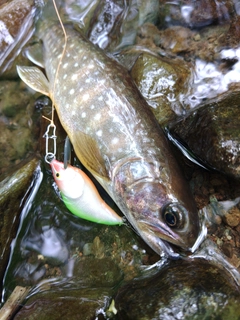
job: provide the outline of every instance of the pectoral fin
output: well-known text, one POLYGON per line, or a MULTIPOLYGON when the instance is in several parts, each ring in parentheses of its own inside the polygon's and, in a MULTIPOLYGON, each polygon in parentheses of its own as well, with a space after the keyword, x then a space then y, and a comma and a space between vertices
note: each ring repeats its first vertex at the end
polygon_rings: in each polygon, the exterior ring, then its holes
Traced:
POLYGON ((30 87, 34 90, 43 94, 47 96, 49 96, 49 83, 47 79, 41 70, 36 67, 21 66, 17 66, 17 71, 21 79, 30 87))
POLYGON ((44 64, 42 45, 42 44, 38 42, 33 45, 27 47, 24 51, 24 55, 31 61, 38 66, 43 68, 45 67, 44 64))
POLYGON ((73 135, 72 144, 73 144, 75 152, 82 163, 89 171, 103 178, 108 179, 109 179, 109 175, 106 168, 104 159, 102 157, 100 153, 99 148, 95 140, 90 136, 80 131, 73 135))

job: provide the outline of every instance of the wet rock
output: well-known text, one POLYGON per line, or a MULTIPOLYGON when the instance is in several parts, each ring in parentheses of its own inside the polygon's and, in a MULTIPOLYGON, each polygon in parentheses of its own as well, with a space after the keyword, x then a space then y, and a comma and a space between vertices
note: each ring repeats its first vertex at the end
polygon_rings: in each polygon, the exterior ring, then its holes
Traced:
POLYGON ((83 3, 67 2, 63 8, 71 21, 78 24, 81 29, 90 40, 90 41, 99 46, 99 47, 108 51, 116 51, 123 47, 131 45, 135 43, 137 31, 137 27, 146 22, 150 22, 154 23, 158 20, 159 8, 159 2, 156 0, 132 1, 131 5, 121 0, 116 1, 86 1, 83 3))
POLYGON ((230 283, 228 276, 225 272, 221 271, 215 267, 208 264, 202 260, 198 260, 191 263, 184 261, 179 261, 173 262, 167 267, 158 273, 158 275, 149 279, 142 279, 138 281, 134 281, 120 289, 115 299, 115 305, 118 312, 117 319, 122 319, 126 320, 131 319, 199 319, 238 319, 240 315, 239 307, 240 295, 238 290, 235 285, 230 283))
POLYGON ((192 28, 197 28, 217 23, 221 24, 229 20, 234 13, 234 5, 232 1, 218 1, 210 0, 206 1, 202 0, 197 1, 191 0, 186 0, 178 2, 172 2, 164 0, 161 0, 160 3, 161 20, 165 22, 165 25, 174 24, 188 26, 192 28))
POLYGON ((118 266, 110 257, 106 257, 102 259, 98 259, 91 257, 86 257, 75 261, 74 269, 73 273, 73 277, 75 281, 80 283, 83 282, 85 286, 92 287, 90 286, 99 287, 103 286, 106 287, 112 287, 118 284, 122 280, 123 276, 122 272, 118 266))
POLYGON ((172 60, 160 58, 151 54, 143 53, 138 57, 131 71, 131 75, 136 83, 139 89, 151 107, 154 114, 160 124, 163 125, 176 118, 176 114, 180 113, 182 108, 181 101, 181 96, 187 89, 187 85, 190 76, 189 69, 187 69, 187 65, 183 60, 179 59, 172 60))
POLYGON ((226 33, 222 34, 222 35, 218 40, 220 44, 231 47, 232 48, 234 47, 238 47, 240 43, 240 16, 238 15, 236 15, 231 21, 229 28, 226 33))
POLYGON ((224 217, 224 221, 228 226, 233 227, 237 227, 240 223, 240 211, 237 207, 233 207, 235 208, 230 209, 226 214, 224 217))
POLYGON ((7 168, 15 164, 20 160, 27 157, 27 155, 37 148, 37 140, 36 138, 38 134, 37 119, 39 115, 38 113, 34 113, 34 105, 33 101, 37 97, 32 95, 29 91, 26 91, 25 86, 22 86, 19 82, 11 81, 0 81, 0 127, 1 131, 0 142, 0 148, 5 151, 0 154, 0 174, 7 170, 7 168))
POLYGON ((94 287, 90 288, 83 288, 76 290, 67 290, 67 289, 59 291, 46 291, 32 296, 17 314, 14 318, 14 320, 28 319, 47 320, 56 320, 62 318, 65 320, 80 319, 78 320, 105 319, 104 310, 108 304, 111 291, 105 288, 97 288, 94 287))
MULTIPOLYGON (((37 12, 37 8, 33 0, 14 0, 3 4, 0 8, 0 22, 1 20, 0 29, 1 30, 0 37, 0 74, 4 72, 11 64, 12 62, 19 53, 22 47, 29 39, 33 33, 34 29, 34 19, 37 12)), ((41 1, 39 1, 37 5, 41 5, 41 1)))
POLYGON ((0 274, 1 284, 6 265, 7 265, 10 252, 10 245, 12 240, 16 235, 17 230, 18 226, 20 213, 30 191, 29 187, 34 179, 34 173, 36 169, 39 164, 38 160, 34 159, 30 161, 8 177, 7 177, 2 181, 0 183, 0 249, 1 255, 0 274))
POLYGON ((161 47, 166 50, 170 50, 173 54, 178 54, 186 52, 190 52, 192 50, 191 45, 192 40, 193 40, 196 33, 187 28, 179 26, 174 26, 168 28, 160 33, 160 37, 159 40, 157 44, 161 47))
POLYGON ((240 107, 239 92, 232 92, 230 93, 224 94, 217 99, 205 104, 185 119, 181 121, 173 128, 172 132, 178 135, 179 138, 186 142, 190 150, 201 159, 212 167, 220 171, 237 178, 240 178, 240 133, 239 129, 240 107))
POLYGON ((198 30, 194 30, 181 26, 170 26, 164 30, 160 30, 155 26, 149 23, 147 23, 139 28, 138 32, 137 43, 138 45, 153 49, 163 56, 171 58, 171 59, 178 55, 182 56, 187 61, 193 61, 196 57, 206 61, 214 61, 219 60, 219 54, 223 48, 229 47, 229 41, 226 36, 226 34, 230 28, 230 24, 216 25, 198 30))

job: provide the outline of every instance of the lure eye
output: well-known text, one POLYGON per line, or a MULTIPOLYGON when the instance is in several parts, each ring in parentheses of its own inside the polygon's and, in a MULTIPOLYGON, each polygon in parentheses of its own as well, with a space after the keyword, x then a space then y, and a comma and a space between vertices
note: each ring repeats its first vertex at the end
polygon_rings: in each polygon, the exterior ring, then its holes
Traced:
POLYGON ((56 175, 57 179, 58 178, 60 177, 60 173, 57 172, 56 175))
POLYGON ((164 220, 168 226, 172 228, 176 228, 183 227, 183 226, 185 222, 186 209, 184 207, 177 203, 171 203, 162 208, 162 215, 164 220))

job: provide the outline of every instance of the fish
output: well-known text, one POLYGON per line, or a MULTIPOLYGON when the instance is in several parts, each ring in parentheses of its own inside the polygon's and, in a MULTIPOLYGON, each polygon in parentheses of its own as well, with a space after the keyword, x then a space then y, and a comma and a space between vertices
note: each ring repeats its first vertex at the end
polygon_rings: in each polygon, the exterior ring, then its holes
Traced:
POLYGON ((189 187, 184 178, 167 139, 146 102, 133 81, 126 69, 115 60, 93 44, 71 25, 64 25, 66 37, 57 19, 40 19, 38 23, 38 35, 42 42, 43 60, 40 64, 45 68, 46 75, 37 67, 17 66, 17 70, 20 77, 29 87, 50 97, 63 127, 69 137, 78 158, 103 187, 121 210, 135 230, 152 249, 159 254, 163 252, 162 248, 170 254, 169 243, 178 247, 182 250, 190 251, 199 234, 199 221, 197 208, 189 187))
POLYGON ((100 196, 95 186, 88 176, 80 169, 72 166, 68 164, 66 170, 64 167, 64 163, 58 161, 55 159, 50 162, 50 164, 54 178, 54 179, 60 191, 63 201, 68 209, 75 215, 83 219, 98 223, 110 225, 119 225, 123 224, 123 219, 110 207, 106 204, 100 196))

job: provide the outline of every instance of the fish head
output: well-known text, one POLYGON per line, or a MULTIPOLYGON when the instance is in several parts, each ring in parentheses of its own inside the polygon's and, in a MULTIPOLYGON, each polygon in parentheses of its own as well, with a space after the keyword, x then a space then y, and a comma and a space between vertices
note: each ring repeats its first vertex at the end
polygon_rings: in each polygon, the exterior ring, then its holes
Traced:
POLYGON ((148 163, 143 163, 140 161, 132 161, 121 168, 115 177, 115 188, 122 206, 124 212, 128 212, 127 217, 130 222, 137 231, 152 248, 158 253, 163 250, 161 248, 162 239, 185 250, 191 250, 198 237, 199 231, 199 225, 198 214, 194 200, 187 184, 182 179, 178 180, 176 174, 170 182, 171 176, 168 180, 154 179, 154 170, 152 165, 148 163))
POLYGON ((172 191, 169 193, 165 186, 157 182, 140 182, 133 187, 127 201, 136 222, 136 228, 146 240, 153 249, 158 252, 159 250, 158 246, 160 242, 159 239, 164 240, 185 250, 191 250, 191 249, 198 237, 199 231, 198 213, 195 206, 194 202, 190 201, 183 202, 181 198, 174 197, 172 191))
POLYGON ((68 165, 66 169, 64 167, 64 163, 58 161, 54 159, 55 160, 52 160, 50 164, 52 171, 54 179, 61 193, 70 198, 76 198, 80 197, 83 191, 84 180, 83 179, 81 175, 78 171, 77 168, 71 167, 73 166, 68 165))

